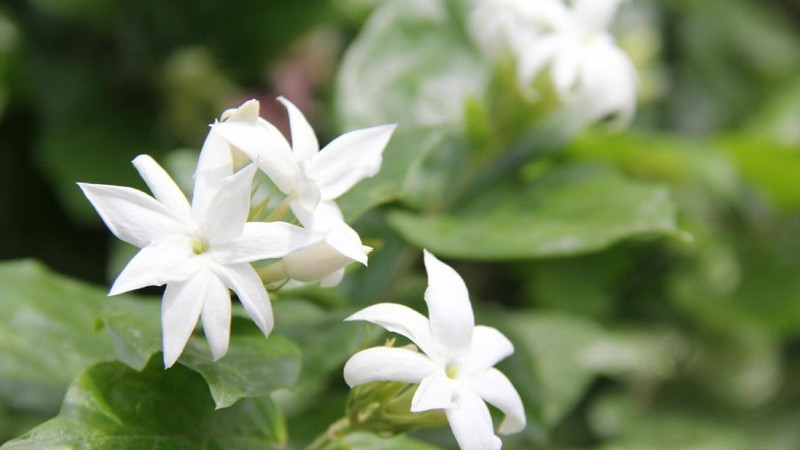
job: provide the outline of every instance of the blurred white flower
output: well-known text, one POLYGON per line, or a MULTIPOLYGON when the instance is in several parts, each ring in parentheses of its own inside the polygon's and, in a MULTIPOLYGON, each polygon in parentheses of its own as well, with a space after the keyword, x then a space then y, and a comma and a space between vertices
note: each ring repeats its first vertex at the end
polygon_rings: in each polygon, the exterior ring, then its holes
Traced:
POLYGON ((167 284, 162 303, 162 324, 164 364, 170 368, 179 358, 200 317, 214 360, 223 357, 228 350, 231 315, 230 288, 237 294, 246 311, 266 336, 273 329, 273 315, 267 291, 250 262, 270 258, 279 258, 320 238, 301 228, 283 222, 263 223, 246 222, 250 206, 250 189, 256 168, 253 164, 234 174, 231 152, 219 147, 228 145, 211 131, 206 141, 198 165, 191 205, 170 176, 150 156, 140 155, 132 162, 155 197, 129 187, 80 183, 80 187, 110 230, 121 240, 141 248, 116 279, 110 290, 110 296, 147 286, 167 284))
POLYGON ((523 405, 519 395, 508 379, 492 366, 513 353, 513 344, 495 328, 475 325, 467 289, 462 279, 454 270, 425 250, 425 263, 429 280, 425 298, 429 311, 430 319, 405 306, 388 303, 378 304, 364 309, 346 319, 368 321, 409 338, 423 353, 404 348, 378 347, 361 351, 349 359, 344 368, 344 378, 350 387, 374 381, 396 381, 420 384, 412 399, 411 412, 419 412, 434 409, 443 409, 461 449, 495 449, 501 447, 501 441, 494 433, 491 418, 485 402, 492 404, 504 413, 505 417, 498 430, 502 435, 522 431, 526 422, 523 405))
POLYGON ((212 129, 228 141, 233 148, 244 153, 258 165, 287 197, 292 211, 305 228, 325 237, 321 242, 288 255, 278 265, 283 274, 295 280, 307 282, 321 280, 322 286, 334 286, 341 280, 345 266, 355 261, 365 264, 371 248, 363 245, 357 233, 344 222, 341 212, 335 200, 364 178, 375 175, 380 169, 383 151, 392 135, 395 125, 386 125, 352 131, 339 137, 320 150, 316 135, 304 116, 294 104, 282 97, 278 99, 287 107, 290 120, 292 144, 270 123, 258 117, 258 102, 249 101, 239 109, 256 109, 250 120, 228 120, 215 124, 212 129))
POLYGON ((517 76, 521 91, 534 96, 533 86, 535 78, 547 69, 553 86, 562 100, 576 107, 574 112, 585 115, 586 120, 591 121, 615 114, 618 126, 626 126, 632 119, 636 109, 637 72, 629 57, 616 44, 608 29, 622 0, 571 0, 571 7, 561 0, 481 0, 471 14, 470 27, 477 42, 487 51, 497 56, 508 50, 516 60, 517 76))

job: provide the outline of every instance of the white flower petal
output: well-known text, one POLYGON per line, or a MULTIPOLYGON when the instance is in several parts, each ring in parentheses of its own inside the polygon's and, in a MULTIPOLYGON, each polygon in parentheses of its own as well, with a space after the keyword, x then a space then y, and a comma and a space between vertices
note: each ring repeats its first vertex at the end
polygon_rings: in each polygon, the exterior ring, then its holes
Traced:
POLYGON ((323 241, 309 246, 290 253, 283 257, 283 262, 289 277, 297 281, 308 282, 316 281, 329 276, 355 261, 344 255, 323 241))
POLYGON ((206 271, 202 271, 187 281, 168 284, 163 296, 161 317, 163 342, 163 356, 166 369, 171 367, 181 354, 196 325, 201 312, 208 285, 208 280, 211 275, 206 271))
POLYGON ((428 319, 416 311, 403 305, 391 303, 379 303, 360 310, 345 319, 347 321, 363 320, 377 325, 391 332, 399 334, 408 338, 433 360, 437 359, 438 354, 433 343, 428 319))
POLYGON ((221 135, 212 129, 208 134, 201 150, 194 176, 194 185, 192 199, 192 213, 195 218, 203 216, 210 202, 219 190, 224 179, 233 174, 234 168, 231 148, 221 135))
POLYGON ((341 211, 335 201, 331 200, 321 200, 315 209, 308 209, 296 202, 291 202, 291 208, 298 220, 305 228, 316 231, 328 231, 339 223, 344 223, 344 219, 341 211))
POLYGON ((293 152, 296 160, 310 160, 319 152, 319 145, 315 133, 305 117, 299 109, 289 100, 282 96, 277 98, 286 108, 289 115, 293 152))
POLYGON ((428 276, 428 287, 425 293, 425 300, 429 309, 430 326, 434 341, 443 353, 455 356, 467 351, 471 343, 474 325, 474 317, 467 289, 462 278, 449 266, 440 261, 428 251, 424 249, 424 260, 428 276))
POLYGON ((265 336, 269 335, 274 325, 273 313, 268 294, 261 280, 253 267, 245 263, 221 266, 216 266, 214 270, 223 282, 227 286, 236 293, 245 310, 265 336))
POLYGON ((547 65, 551 63, 557 53, 559 44, 559 38, 552 36, 540 36, 531 41, 518 44, 520 46, 524 45, 526 49, 520 52, 517 64, 517 75, 522 92, 532 91, 534 81, 537 76, 547 65))
POLYGON ((223 357, 226 353, 229 346, 231 317, 231 300, 229 290, 216 275, 211 274, 208 278, 208 285, 201 315, 203 329, 209 344, 212 356, 215 361, 223 357))
POLYGON ((210 243, 225 243, 235 238, 241 234, 250 209, 250 196, 253 176, 257 167, 251 164, 240 171, 224 179, 219 189, 210 202, 202 217, 197 217, 200 226, 210 243))
POLYGON ((260 169, 264 171, 281 191, 288 194, 292 192, 292 181, 295 173, 298 169, 294 162, 290 145, 281 133, 275 127, 264 120, 260 118, 256 124, 241 122, 225 122, 214 124, 212 129, 219 132, 221 136, 233 146, 240 150, 256 163, 260 169))
POLYGON ((453 382, 445 375, 441 373, 435 373, 423 379, 413 396, 410 409, 411 412, 421 412, 436 409, 448 409, 458 406, 454 403, 455 387, 453 382))
POLYGON ((395 129, 395 125, 385 125, 353 131, 340 136, 330 143, 321 151, 317 154, 313 160, 312 174, 318 185, 324 200, 335 199, 347 191, 360 180, 378 174, 382 161, 382 153, 395 129))
POLYGON ((471 367, 479 369, 487 369, 514 353, 514 348, 512 343, 501 332, 494 328, 480 325, 474 328, 471 346, 466 359, 471 367))
POLYGON ((367 266, 367 255, 372 251, 371 247, 362 245, 360 238, 356 232, 344 222, 336 222, 324 238, 325 243, 344 256, 367 266))
POLYGON ((437 365, 424 355, 407 349, 386 347, 375 347, 358 352, 347 361, 344 368, 344 377, 347 384, 351 387, 374 381, 395 381, 413 383, 417 383, 437 370, 437 365))
POLYGON ((323 236, 311 232, 300 227, 283 222, 246 222, 241 235, 233 240, 218 246, 210 250, 215 260, 224 264, 241 263, 282 257, 291 252, 308 246, 321 240, 323 236))
POLYGON ((300 161, 298 165, 298 169, 295 173, 292 182, 292 190, 291 194, 293 212, 299 204, 302 211, 315 211, 321 200, 322 195, 319 187, 315 181, 311 178, 309 162, 305 161, 300 161))
POLYGON ((579 94, 580 98, 576 99, 579 107, 587 114, 590 121, 600 119, 612 114, 618 114, 614 124, 619 128, 623 128, 628 125, 634 116, 636 105, 637 74, 634 66, 627 55, 615 45, 609 36, 597 39, 589 49, 583 62, 583 80, 579 94))
POLYGON ((189 239, 183 236, 176 236, 159 241, 141 249, 129 262, 116 279, 110 290, 109 295, 115 295, 149 286, 160 286, 173 282, 185 281, 194 276, 200 269, 199 261, 193 253, 189 239))
POLYGON ((289 276, 295 280, 307 282, 319 280, 330 275, 355 261, 366 265, 367 257, 372 248, 362 245, 357 233, 344 223, 335 223, 331 230, 325 235, 324 240, 286 255, 283 260, 289 276))
POLYGON ((340 268, 342 269, 337 270, 326 276, 320 278, 320 287, 325 288, 335 287, 340 284, 344 276, 345 272, 344 268, 340 268))
POLYGON ((496 369, 491 368, 478 377, 471 380, 470 385, 482 399, 496 407, 504 413, 505 417, 500 426, 498 431, 502 434, 509 434, 521 431, 526 426, 526 418, 522 401, 518 393, 506 376, 496 369))
POLYGON ((166 207, 153 198, 138 190, 127 187, 82 183, 77 183, 92 204, 104 222, 114 235, 126 242, 141 248, 170 235, 185 233, 186 225, 178 222, 166 207))
POLYGON ((490 414, 488 408, 482 399, 470 389, 463 389, 459 392, 458 407, 444 410, 451 428, 461 450, 492 450, 501 448, 502 442, 494 433, 490 414))
POLYGON ((250 99, 237 108, 229 109, 223 112, 221 116, 221 121, 256 123, 259 118, 260 104, 258 100, 250 99))
POLYGON ((135 167, 157 200, 165 206, 179 221, 188 222, 191 218, 191 207, 185 196, 176 183, 160 165, 151 157, 147 155, 139 155, 132 162, 135 167))
POLYGON ((578 44, 571 36, 569 39, 563 39, 559 48, 559 52, 552 64, 551 69, 552 82, 559 95, 563 98, 569 99, 572 92, 578 83, 579 79, 581 58, 582 52, 578 44))
POLYGON ((575 18, 584 29, 594 32, 601 32, 608 29, 621 4, 624 0, 573 0, 572 10, 575 18))

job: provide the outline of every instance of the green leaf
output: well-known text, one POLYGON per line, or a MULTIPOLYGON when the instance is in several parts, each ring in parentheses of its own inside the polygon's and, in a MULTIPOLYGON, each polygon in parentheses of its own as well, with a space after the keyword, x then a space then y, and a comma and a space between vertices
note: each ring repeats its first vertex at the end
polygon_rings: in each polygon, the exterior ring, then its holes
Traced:
POLYGON ((322 448, 325 450, 354 450, 359 449, 382 450, 436 450, 440 448, 420 441, 403 436, 399 436, 388 438, 381 437, 368 433, 353 433, 347 435, 335 443, 332 443, 322 448))
POLYGON ((800 130, 796 125, 800 120, 800 76, 785 84, 778 85, 766 100, 764 105, 752 115, 747 126, 747 132, 767 137, 786 145, 800 145, 800 130))
MULTIPOLYGON (((231 338, 227 355, 216 362, 212 361, 207 341, 199 336, 193 336, 177 362, 201 374, 207 383, 218 408, 226 408, 242 398, 264 396, 278 389, 291 387, 298 378, 301 364, 301 352, 293 343, 280 336, 273 334, 266 338, 260 333, 247 333, 255 328, 248 319, 241 319, 234 317, 231 338)), ((111 336, 118 359, 136 370, 141 370, 150 358, 161 350, 160 304, 155 301, 119 304, 116 309, 105 312, 101 318, 111 336)))
POLYGON ((153 354, 161 351, 160 302, 152 301, 131 301, 129 302, 116 302, 103 312, 98 317, 109 334, 117 359, 130 367, 140 371, 144 369, 153 354))
POLYGON ((87 367, 101 360, 113 359, 114 354, 106 336, 95 331, 95 319, 109 301, 104 291, 54 274, 38 263, 32 261, 5 262, 0 267, 0 397, 5 398, 11 406, 46 412, 55 411, 69 382, 87 367))
POLYGON ((329 311, 299 298, 291 298, 275 303, 276 327, 275 332, 286 335, 303 349, 303 371, 297 385, 284 401, 289 414, 309 408, 319 409, 316 400, 330 383, 332 378, 343 384, 341 369, 346 360, 366 345, 364 336, 342 321, 349 314, 341 311, 329 311))
POLYGON ((504 260, 580 254, 604 249, 620 240, 634 236, 649 235, 681 236, 675 222, 675 208, 668 189, 664 186, 635 182, 603 167, 587 166, 571 166, 547 174, 532 183, 524 184, 510 182, 488 189, 462 208, 450 215, 421 216, 406 212, 393 212, 388 217, 390 225, 408 241, 444 257, 465 259, 504 260))
POLYGON ((800 185, 797 181, 797 175, 800 171, 800 144, 787 145, 770 138, 741 134, 728 136, 719 143, 724 150, 738 167, 744 178, 751 182, 775 205, 782 210, 789 211, 797 210, 800 205, 800 185))
POLYGON ((622 134, 610 135, 603 133, 588 133, 572 143, 566 151, 569 156, 580 161, 596 162, 613 165, 632 177, 667 182, 676 186, 701 187, 703 193, 708 192, 726 200, 735 201, 740 194, 740 180, 734 164, 712 143, 701 140, 687 139, 678 135, 663 133, 646 133, 630 131, 622 134))
POLYGON ((441 182, 442 176, 437 177, 429 172, 423 164, 427 157, 440 150, 445 145, 450 133, 441 127, 409 126, 401 126, 396 129, 384 152, 381 170, 376 176, 362 181, 337 201, 348 221, 354 221, 365 212, 379 205, 394 201, 400 201, 414 203, 421 197, 420 192, 427 191, 432 183, 441 182))
POLYGON ((510 366, 509 375, 526 400, 537 402, 533 407, 538 410, 542 420, 547 427, 554 427, 580 400, 593 380, 601 374, 623 379, 636 378, 659 380, 670 375, 676 359, 684 353, 684 344, 677 336, 667 333, 632 331, 607 331, 591 320, 550 312, 540 312, 535 314, 521 313, 503 316, 503 329, 507 330, 526 364, 510 366))
POLYGON ((201 374, 208 384, 218 409, 228 407, 240 399, 247 397, 258 397, 266 395, 278 389, 292 387, 299 376, 301 361, 301 352, 294 344, 281 336, 271 335, 267 339, 262 335, 232 335, 228 352, 225 357, 215 362, 211 358, 206 339, 192 339, 178 362, 201 374))
POLYGON ((0 402, 0 444, 13 438, 16 437, 49 419, 56 413, 46 414, 39 412, 34 412, 7 407, 0 402))
POLYGON ((487 76, 477 52, 460 26, 457 15, 444 0, 393 0, 383 2, 368 20, 361 33, 345 54, 337 80, 336 103, 339 118, 344 130, 386 123, 398 122, 402 124, 439 124, 460 121, 464 114, 466 97, 475 95, 481 90, 487 76))
POLYGON ((155 357, 143 372, 137 372, 119 363, 102 363, 90 368, 75 380, 68 390, 61 411, 57 417, 2 447, 5 450, 56 448, 130 449, 149 448, 194 449, 200 448, 219 449, 278 448, 286 441, 286 431, 279 411, 268 397, 243 401, 234 407, 219 411, 214 411, 214 404, 201 377, 181 365, 165 371, 155 357))

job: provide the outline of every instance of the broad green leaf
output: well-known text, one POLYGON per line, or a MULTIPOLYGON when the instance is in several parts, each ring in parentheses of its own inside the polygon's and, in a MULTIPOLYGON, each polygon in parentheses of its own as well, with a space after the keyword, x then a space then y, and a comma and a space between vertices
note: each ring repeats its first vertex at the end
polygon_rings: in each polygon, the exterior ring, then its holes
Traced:
POLYGON ((277 335, 271 335, 267 338, 259 334, 254 335, 232 335, 228 352, 225 357, 215 362, 211 358, 206 339, 192 339, 178 362, 201 374, 208 384, 218 409, 228 407, 240 399, 248 397, 261 397, 278 389, 292 387, 299 376, 302 357, 300 350, 290 341, 277 335))
POLYGON ((664 181, 676 186, 688 185, 701 187, 703 191, 725 199, 735 200, 740 193, 740 180, 735 166, 713 143, 699 139, 689 139, 674 134, 630 132, 613 135, 597 133, 589 133, 570 144, 566 151, 568 156, 579 161, 599 162, 612 165, 637 178, 664 181))
POLYGON ((38 263, 31 261, 19 261, 0 264, 0 395, 12 406, 46 412, 56 409, 69 382, 87 367, 99 361, 113 359, 113 350, 104 332, 95 331, 95 319, 110 300, 104 291, 52 273, 38 263))
POLYGON ((367 344, 365 335, 342 321, 350 312, 327 310, 299 298, 287 298, 275 303, 276 327, 275 332, 289 337, 303 349, 303 369, 296 387, 289 393, 282 394, 282 404, 286 405, 288 414, 293 414, 308 408, 317 409, 316 400, 333 379, 342 386, 343 382, 341 369, 347 359, 367 344))
POLYGON ((0 445, 5 442, 20 435, 51 418, 55 414, 28 411, 5 406, 0 401, 0 445))
POLYGON ((486 74, 478 55, 461 26, 459 19, 446 0, 390 0, 382 3, 369 19, 358 37, 348 49, 338 75, 336 94, 336 105, 339 119, 344 130, 386 123, 417 124, 439 124, 460 121, 463 116, 466 97, 478 94, 485 82, 486 74))
MULTIPOLYGON (((177 362, 200 373, 207 383, 218 408, 226 408, 242 398, 264 396, 278 389, 291 387, 298 378, 301 362, 301 351, 291 342, 280 336, 273 334, 266 338, 261 333, 249 333, 254 327, 249 321, 234 317, 233 330, 227 355, 216 362, 212 361, 207 341, 199 335, 193 336, 177 362)), ((118 359, 134 369, 141 370, 153 355, 161 351, 161 337, 160 304, 156 302, 139 302, 118 305, 115 309, 106 312, 100 317, 111 336, 118 359)))
POLYGON ((795 211, 800 207, 800 185, 797 181, 797 175, 800 171, 800 143, 787 145, 770 138, 739 134, 727 136, 719 144, 729 156, 745 178, 756 186, 774 204, 782 210, 795 211))
POLYGON ((109 334, 116 358, 127 365, 139 371, 143 370, 153 354, 161 351, 160 302, 152 301, 132 301, 130 302, 116 302, 100 314, 98 317, 109 334))
MULTIPOLYGON (((658 380, 670 375, 676 360, 684 352, 682 340, 670 334, 635 331, 609 331, 590 320, 552 312, 504 314, 502 323, 526 363, 510 366, 509 375, 523 395, 538 411, 542 420, 547 427, 554 427, 580 400, 593 380, 601 374, 626 379, 630 377, 658 380)), ((529 415, 536 413, 529 410, 529 415)))
POLYGON ((675 222, 675 208, 667 187, 629 180, 606 168, 591 166, 571 166, 547 174, 531 183, 524 184, 509 182, 489 189, 477 196, 464 207, 450 215, 422 216, 407 212, 393 212, 388 217, 390 225, 411 243, 428 249, 441 256, 451 258, 489 260, 505 260, 579 254, 601 250, 625 238, 646 235, 662 235, 681 236, 675 222))
POLYGON ((286 438, 286 432, 280 412, 268 397, 246 400, 228 409, 217 411, 202 378, 189 369, 179 366, 165 371, 159 359, 155 357, 143 372, 137 372, 119 363, 103 363, 93 366, 76 379, 69 388, 58 416, 17 439, 3 446, 3 450, 36 449, 133 449, 150 448, 195 449, 199 448, 220 449, 282 448, 286 438))
POLYGON ((419 192, 428 191, 433 183, 444 182, 441 178, 444 174, 437 176, 424 166, 425 159, 434 152, 438 152, 445 145, 450 133, 441 127, 400 126, 395 131, 384 152, 381 170, 376 176, 362 181, 337 201, 348 221, 353 221, 370 209, 382 204, 395 201, 416 203, 421 196, 419 192))

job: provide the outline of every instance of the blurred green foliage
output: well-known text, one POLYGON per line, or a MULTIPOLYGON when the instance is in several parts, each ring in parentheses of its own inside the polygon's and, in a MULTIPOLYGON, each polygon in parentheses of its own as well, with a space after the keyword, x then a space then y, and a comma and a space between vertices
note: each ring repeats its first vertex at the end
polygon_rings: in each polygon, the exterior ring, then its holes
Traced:
MULTIPOLYGON (((340 374, 344 361, 357 350, 383 341, 383 335, 340 320, 358 308, 383 300, 423 309, 422 245, 453 263, 468 285, 478 321, 498 327, 514 341, 517 353, 500 365, 523 396, 530 424, 522 434, 504 438, 505 449, 800 449, 800 115, 800 3, 793 0, 635 0, 625 7, 617 30, 619 41, 638 63, 642 93, 637 120, 630 130, 611 135, 601 124, 590 130, 572 130, 550 100, 531 106, 516 90, 507 65, 494 66, 478 52, 463 25, 467 2, 456 0, 245 1, 232 6, 213 1, 13 0, 0 4, 0 259, 35 258, 44 262, 4 262, 0 268, 0 442, 26 434, 6 448, 35 448, 43 442, 125 442, 158 442, 174 448, 266 448, 305 445, 344 413, 347 391, 340 374), (306 111, 324 143, 337 132, 379 123, 399 122, 379 175, 360 184, 339 201, 373 252, 368 269, 354 267, 338 289, 300 288, 275 291, 276 332, 267 341, 235 311, 230 355, 212 366, 204 339, 196 335, 176 368, 163 372, 160 365, 159 305, 152 297, 105 298, 106 289, 71 280, 60 273, 105 286, 130 250, 116 245, 74 183, 81 181, 144 187, 129 162, 138 153, 152 154, 189 183, 195 154, 215 116, 249 98, 259 98, 268 120, 286 124, 272 98, 284 94, 306 111)), ((451 448, 456 444, 445 428, 389 439, 359 433, 346 438, 341 448, 451 448)))

